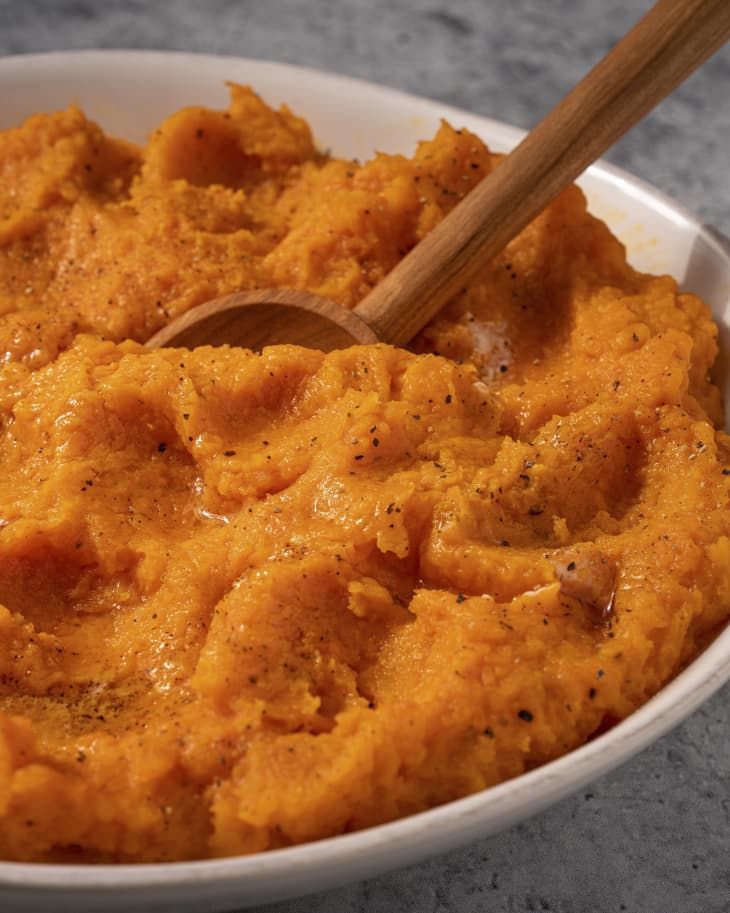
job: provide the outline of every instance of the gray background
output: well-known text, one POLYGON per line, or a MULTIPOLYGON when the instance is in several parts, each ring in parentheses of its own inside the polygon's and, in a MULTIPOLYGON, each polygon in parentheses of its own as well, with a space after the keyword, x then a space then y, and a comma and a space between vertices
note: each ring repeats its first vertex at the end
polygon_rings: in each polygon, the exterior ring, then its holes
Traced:
MULTIPOLYGON (((92 47, 162 48, 228 53, 294 63, 350 74, 438 99, 522 126, 531 126, 649 6, 649 0, 456 0, 336 0, 232 2, 115 0, 111 2, 0 1, 0 54, 92 47)), ((412 868, 313 897, 259 909, 268 913, 406 913, 507 913, 527 911, 566 913, 726 913, 730 907, 730 685, 678 729, 618 771, 543 814, 496 837, 412 868)), ((730 236, 730 48, 723 49, 607 156, 682 201, 707 221, 730 236)))

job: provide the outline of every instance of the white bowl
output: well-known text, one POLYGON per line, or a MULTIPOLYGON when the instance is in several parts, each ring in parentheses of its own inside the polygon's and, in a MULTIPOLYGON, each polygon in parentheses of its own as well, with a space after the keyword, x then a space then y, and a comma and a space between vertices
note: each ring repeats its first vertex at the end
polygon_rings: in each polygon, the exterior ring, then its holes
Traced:
MULTIPOLYGON (((691 665, 637 712, 602 736, 552 763, 481 793, 396 822, 310 844, 245 857, 187 863, 109 866, 0 863, 0 909, 74 911, 97 909, 204 911, 277 900, 331 887, 409 864, 495 833, 539 811, 621 764, 680 722, 730 678, 730 626, 691 665)), ((339 155, 367 158, 376 150, 410 153, 416 141, 434 133, 442 116, 481 135, 494 150, 509 150, 524 134, 518 129, 441 104, 349 78, 268 62, 180 53, 93 51, 13 57, 0 60, 0 129, 17 123, 31 113, 78 104, 112 134, 141 141, 161 119, 184 104, 227 105, 226 79, 250 84, 271 104, 285 103, 309 120, 320 143, 339 155)), ((617 168, 598 163, 579 180, 595 213, 605 219, 629 248, 631 263, 646 271, 671 273, 686 287, 709 302, 720 325, 723 352, 730 353, 730 245, 671 199, 617 168)), ((730 415, 730 382, 726 356, 717 373, 730 415)))

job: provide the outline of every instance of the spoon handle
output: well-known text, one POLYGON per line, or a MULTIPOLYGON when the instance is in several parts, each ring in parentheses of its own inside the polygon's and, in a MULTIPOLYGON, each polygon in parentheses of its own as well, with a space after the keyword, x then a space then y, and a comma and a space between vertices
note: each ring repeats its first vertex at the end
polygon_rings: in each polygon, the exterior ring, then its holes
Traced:
POLYGON ((404 346, 470 279, 588 166, 730 38, 730 0, 661 0, 584 78, 468 196, 394 268, 354 310, 384 341, 404 346))

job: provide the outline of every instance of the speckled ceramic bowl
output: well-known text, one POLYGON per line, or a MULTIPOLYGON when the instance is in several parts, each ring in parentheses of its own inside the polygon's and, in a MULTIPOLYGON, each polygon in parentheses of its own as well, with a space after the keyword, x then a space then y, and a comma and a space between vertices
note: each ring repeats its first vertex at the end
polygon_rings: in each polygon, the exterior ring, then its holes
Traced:
MULTIPOLYGON (((635 714, 594 741, 545 766, 486 791, 415 816, 353 834, 253 856, 188 863, 110 866, 91 866, 0 863, 0 909, 55 911, 173 910, 177 913, 234 908, 323 889, 412 863, 497 832, 541 810, 627 760, 676 725, 730 678, 730 627, 681 674, 635 714)), ((507 150, 521 138, 523 131, 460 110, 356 80, 278 64, 240 59, 172 53, 89 51, 0 59, 0 129, 15 124, 31 113, 77 104, 113 134, 140 141, 164 117, 182 105, 201 104, 223 107, 227 104, 226 79, 251 84, 270 104, 284 101, 309 120, 321 145, 340 155, 368 158, 374 149, 409 153, 417 140, 434 133, 442 116, 477 133, 494 149, 507 150)), ((730 245, 678 205, 649 186, 614 167, 598 163, 580 179, 593 209, 628 246, 633 265, 650 272, 668 272, 711 304, 721 328, 724 357, 717 374, 730 415, 730 245)))

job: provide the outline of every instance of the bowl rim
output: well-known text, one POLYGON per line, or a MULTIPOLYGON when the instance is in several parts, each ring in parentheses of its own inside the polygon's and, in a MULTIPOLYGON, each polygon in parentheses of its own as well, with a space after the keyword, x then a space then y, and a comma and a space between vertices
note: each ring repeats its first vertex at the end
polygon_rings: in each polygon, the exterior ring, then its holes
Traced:
MULTIPOLYGON (((211 884, 232 888, 244 881, 267 882, 285 872, 306 883, 314 863, 319 868, 351 864, 342 879, 329 878, 328 886, 406 865, 486 836, 542 810, 617 767, 684 720, 695 709, 730 679, 730 623, 701 654, 645 704, 610 730, 557 759, 490 788, 413 815, 365 829, 299 845, 242 856, 170 862, 121 864, 66 864, 0 861, 0 887, 14 890, 65 891, 80 895, 115 888, 138 890, 160 887, 202 888, 211 884)), ((433 108, 446 117, 464 117, 519 139, 527 130, 435 100, 359 78, 272 60, 182 51, 91 49, 14 54, 0 58, 0 78, 38 63, 62 65, 83 62, 92 68, 102 62, 150 64, 155 58, 167 61, 247 64, 319 81, 375 92, 404 105, 433 108)), ((645 181, 612 164, 600 160, 586 170, 629 197, 642 201, 668 220, 700 237, 730 276, 730 242, 716 230, 703 224, 689 209, 645 181)))

